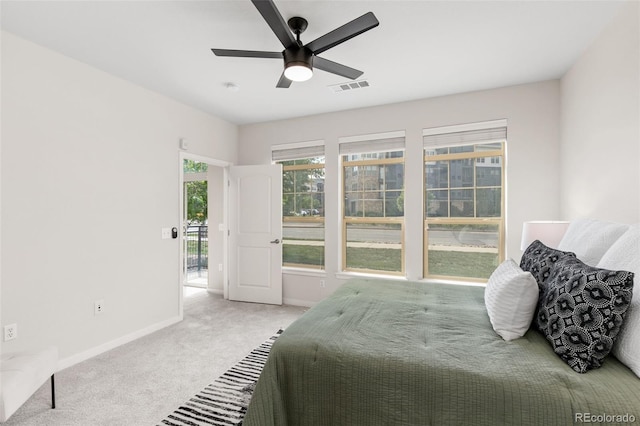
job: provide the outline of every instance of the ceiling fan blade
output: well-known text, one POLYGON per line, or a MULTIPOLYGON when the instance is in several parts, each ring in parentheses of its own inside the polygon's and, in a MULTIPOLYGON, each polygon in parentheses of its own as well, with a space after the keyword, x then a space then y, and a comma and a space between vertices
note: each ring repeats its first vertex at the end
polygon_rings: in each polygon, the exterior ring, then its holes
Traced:
POLYGON ((354 80, 361 76, 364 72, 326 59, 319 57, 315 56, 313 59, 313 66, 318 69, 335 74, 354 80))
POLYGON ((252 0, 252 2, 285 48, 287 48, 293 45, 297 45, 296 40, 285 21, 276 7, 272 0, 252 0))
POLYGON ((305 45, 316 55, 317 55, 362 33, 374 28, 379 25, 379 22, 372 12, 369 12, 324 35, 305 45))
POLYGON ((278 88, 289 88, 292 82, 292 81, 285 77, 284 72, 283 72, 276 86, 278 88))
POLYGON ((282 52, 273 52, 257 51, 243 50, 221 49, 211 49, 213 53, 217 56, 241 57, 260 58, 273 58, 282 59, 283 57, 282 52))

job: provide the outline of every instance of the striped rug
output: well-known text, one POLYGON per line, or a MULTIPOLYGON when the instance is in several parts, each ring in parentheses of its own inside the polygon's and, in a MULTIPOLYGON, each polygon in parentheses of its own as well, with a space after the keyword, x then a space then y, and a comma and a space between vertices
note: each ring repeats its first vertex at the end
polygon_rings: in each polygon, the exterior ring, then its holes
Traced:
POLYGON ((270 350, 273 343, 282 332, 280 329, 276 334, 271 337, 230 369, 164 419, 159 425, 180 426, 237 426, 241 425, 256 383, 266 362, 270 350))

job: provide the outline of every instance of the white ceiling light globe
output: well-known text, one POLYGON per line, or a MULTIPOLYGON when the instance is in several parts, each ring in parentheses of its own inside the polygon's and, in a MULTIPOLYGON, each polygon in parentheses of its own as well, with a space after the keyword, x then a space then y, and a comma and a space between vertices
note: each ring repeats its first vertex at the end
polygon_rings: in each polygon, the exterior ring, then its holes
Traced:
POLYGON ((298 65, 294 65, 286 68, 284 72, 285 77, 291 81, 300 82, 308 80, 312 77, 313 71, 309 68, 305 66, 298 65))

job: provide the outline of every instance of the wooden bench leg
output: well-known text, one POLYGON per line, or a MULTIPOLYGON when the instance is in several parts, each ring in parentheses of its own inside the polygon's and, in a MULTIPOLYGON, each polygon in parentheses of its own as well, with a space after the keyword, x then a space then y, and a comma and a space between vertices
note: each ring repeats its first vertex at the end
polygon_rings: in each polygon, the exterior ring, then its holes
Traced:
POLYGON ((54 376, 52 373, 51 380, 51 389, 52 405, 52 409, 54 409, 56 408, 55 403, 55 387, 54 376))

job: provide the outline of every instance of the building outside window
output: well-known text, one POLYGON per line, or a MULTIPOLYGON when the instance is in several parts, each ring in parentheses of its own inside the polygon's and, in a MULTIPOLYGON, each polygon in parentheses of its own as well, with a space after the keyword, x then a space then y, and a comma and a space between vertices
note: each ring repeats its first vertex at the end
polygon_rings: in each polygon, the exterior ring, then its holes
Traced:
POLYGON ((431 278, 452 278, 475 281, 485 281, 504 258, 504 195, 506 122, 500 121, 450 128, 426 129, 424 137, 424 219, 424 276, 431 278))
POLYGON ((404 271, 404 133, 394 131, 393 133, 353 138, 344 138, 340 140, 340 149, 342 164, 343 193, 342 250, 342 270, 403 275, 404 271))
POLYGON ((325 265, 324 238, 325 193, 324 184, 325 168, 324 145, 317 142, 281 145, 273 148, 272 159, 283 166, 282 188, 283 236, 283 266, 300 268, 323 269, 325 265))

